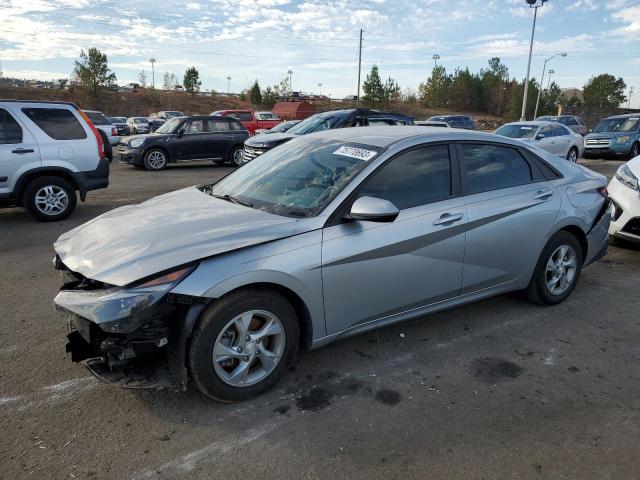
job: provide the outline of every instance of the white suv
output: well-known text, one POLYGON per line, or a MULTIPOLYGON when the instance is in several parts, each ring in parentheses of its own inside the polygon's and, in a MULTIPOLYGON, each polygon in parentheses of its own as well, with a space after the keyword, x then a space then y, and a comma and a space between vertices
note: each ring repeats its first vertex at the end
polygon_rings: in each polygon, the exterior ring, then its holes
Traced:
POLYGON ((23 206, 36 218, 42 221, 56 221, 68 217, 76 207, 76 190, 84 202, 88 191, 108 187, 109 164, 106 158, 103 140, 96 128, 87 117, 74 104, 62 102, 0 100, 0 207, 23 206))

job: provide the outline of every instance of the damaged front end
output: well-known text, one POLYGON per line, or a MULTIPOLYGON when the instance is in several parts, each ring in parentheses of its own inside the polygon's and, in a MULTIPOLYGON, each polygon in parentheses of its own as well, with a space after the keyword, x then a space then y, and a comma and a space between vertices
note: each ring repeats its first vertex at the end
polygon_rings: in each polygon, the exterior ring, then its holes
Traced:
POLYGON ((64 283, 54 302, 56 308, 66 314, 69 328, 67 350, 73 362, 83 362, 96 377, 110 383, 118 383, 127 388, 154 388, 173 387, 184 388, 186 384, 186 371, 184 364, 183 332, 185 319, 192 308, 200 299, 173 295, 169 292, 193 270, 192 266, 172 271, 127 287, 119 287, 88 279, 68 269, 57 256, 54 267, 62 272, 64 283))

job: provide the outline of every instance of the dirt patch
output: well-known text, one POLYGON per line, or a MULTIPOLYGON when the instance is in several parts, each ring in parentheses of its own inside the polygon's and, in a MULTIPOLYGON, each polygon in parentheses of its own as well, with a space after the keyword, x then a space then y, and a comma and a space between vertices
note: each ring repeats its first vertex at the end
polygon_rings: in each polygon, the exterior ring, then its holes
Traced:
POLYGON ((380 402, 386 405, 395 405, 399 403, 402 399, 401 395, 398 391, 389 389, 381 389, 376 392, 375 399, 380 402))
POLYGON ((512 362, 501 358, 487 357, 473 360, 471 366, 472 374, 477 378, 486 383, 495 383, 502 380, 509 379, 515 379, 522 373, 523 368, 512 362))
POLYGON ((295 400, 297 407, 302 411, 318 411, 324 409, 330 405, 334 395, 333 392, 331 392, 322 388, 313 388, 295 400))

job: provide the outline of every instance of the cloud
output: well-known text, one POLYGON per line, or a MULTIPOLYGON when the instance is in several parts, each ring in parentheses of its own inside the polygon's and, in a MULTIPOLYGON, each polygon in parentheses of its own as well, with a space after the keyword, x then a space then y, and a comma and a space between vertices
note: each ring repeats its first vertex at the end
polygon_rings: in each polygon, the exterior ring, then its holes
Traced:
POLYGON ((9 70, 3 69, 3 76, 9 78, 28 79, 32 79, 44 81, 50 80, 65 79, 70 78, 68 73, 46 71, 36 70, 9 70))
POLYGON ((199 10, 201 9, 201 5, 195 2, 189 2, 185 4, 187 10, 199 10))
POLYGON ((627 41, 633 41, 637 43, 640 38, 640 4, 633 6, 625 7, 612 13, 611 17, 616 21, 627 24, 610 32, 615 35, 623 37, 627 41))

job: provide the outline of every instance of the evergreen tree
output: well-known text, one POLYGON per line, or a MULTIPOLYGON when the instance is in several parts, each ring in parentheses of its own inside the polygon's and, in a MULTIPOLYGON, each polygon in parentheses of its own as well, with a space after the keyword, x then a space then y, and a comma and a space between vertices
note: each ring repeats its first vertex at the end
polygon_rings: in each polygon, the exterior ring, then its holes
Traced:
POLYGON ((183 82, 183 86, 186 92, 190 94, 196 94, 200 89, 201 83, 199 79, 199 74, 198 70, 194 67, 190 67, 185 71, 183 82))
POLYGON ((101 52, 96 48, 90 48, 86 54, 82 49, 79 60, 75 60, 74 76, 83 88, 88 90, 95 101, 103 89, 114 87, 116 80, 116 75, 109 69, 107 56, 101 52))

